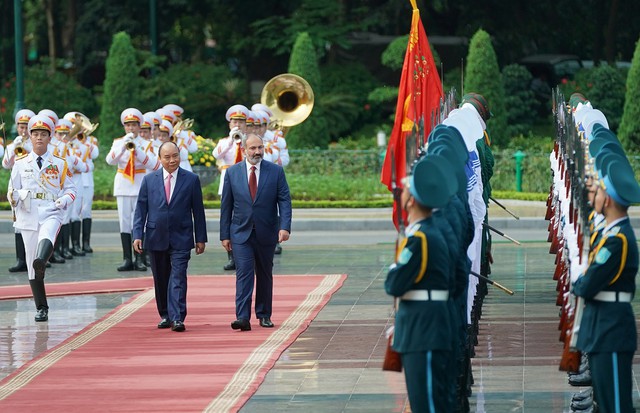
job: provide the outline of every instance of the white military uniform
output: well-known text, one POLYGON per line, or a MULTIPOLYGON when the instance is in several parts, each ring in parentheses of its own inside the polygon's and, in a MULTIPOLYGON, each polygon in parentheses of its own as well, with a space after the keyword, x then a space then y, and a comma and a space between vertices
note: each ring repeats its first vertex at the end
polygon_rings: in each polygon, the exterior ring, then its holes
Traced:
MULTIPOLYGON (((157 170, 161 165, 156 155, 150 150, 151 143, 139 136, 131 137, 130 133, 123 137, 115 139, 109 152, 106 157, 107 164, 117 166, 117 171, 114 181, 113 194, 116 198, 119 217, 120 233, 132 234, 134 213, 138 195, 144 175, 149 171, 157 170), (131 148, 126 148, 131 141, 131 148)), ((123 126, 129 122, 142 123, 144 118, 141 112, 134 108, 128 108, 121 113, 121 122, 123 126)))
POLYGON ((137 135, 133 140, 135 148, 130 150, 126 148, 126 140, 122 138, 115 139, 110 151, 106 157, 106 162, 110 165, 115 165, 118 167, 114 182, 113 194, 117 199, 119 215, 120 233, 131 233, 133 226, 133 219, 138 195, 143 178, 147 171, 153 171, 158 169, 162 165, 151 149, 151 143, 137 135))
POLYGON ((90 136, 85 138, 85 140, 82 144, 86 146, 86 150, 81 151, 83 154, 81 159, 89 166, 89 171, 82 173, 83 197, 81 212, 81 219, 92 219, 92 206, 94 194, 94 170, 95 168, 94 161, 99 155, 99 148, 96 137, 90 136))
MULTIPOLYGON (((243 160, 243 154, 241 148, 241 143, 239 140, 235 140, 230 136, 220 139, 212 152, 212 154, 217 161, 217 164, 220 171, 220 182, 218 191, 218 195, 222 195, 226 170, 231 166, 243 160)), ((237 104, 229 108, 226 113, 226 118, 229 122, 233 119, 247 120, 249 110, 245 106, 237 104)))
POLYGON ((57 233, 63 221, 64 209, 72 204, 76 196, 76 188, 70 177, 66 161, 62 158, 58 157, 47 151, 42 157, 42 168, 38 167, 37 161, 38 155, 33 152, 16 160, 9 183, 8 198, 13 199, 17 204, 15 209, 16 219, 14 226, 22 232, 24 240, 29 279, 33 280, 35 276, 32 264, 35 258, 37 246, 41 240, 48 239, 53 244, 57 233), (54 202, 59 200, 59 206, 54 202))

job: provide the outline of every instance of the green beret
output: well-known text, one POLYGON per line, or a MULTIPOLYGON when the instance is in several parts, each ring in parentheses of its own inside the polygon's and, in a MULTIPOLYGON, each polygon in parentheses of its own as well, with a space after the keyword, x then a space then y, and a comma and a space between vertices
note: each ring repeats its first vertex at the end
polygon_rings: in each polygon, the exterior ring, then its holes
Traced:
POLYGON ((447 205, 452 195, 457 192, 458 188, 457 180, 453 176, 449 162, 443 157, 438 155, 430 154, 421 159, 415 166, 412 174, 407 181, 410 193, 416 200, 420 204, 430 208, 441 208, 447 205))

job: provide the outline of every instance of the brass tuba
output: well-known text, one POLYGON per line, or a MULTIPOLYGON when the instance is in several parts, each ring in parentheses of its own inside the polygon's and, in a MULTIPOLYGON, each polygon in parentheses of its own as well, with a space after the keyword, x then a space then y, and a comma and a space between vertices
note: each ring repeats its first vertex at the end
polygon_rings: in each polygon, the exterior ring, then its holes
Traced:
POLYGON ((261 93, 261 103, 268 107, 273 113, 272 121, 276 122, 276 128, 283 129, 302 123, 311 113, 314 103, 314 94, 312 89, 308 82, 303 78, 297 75, 286 73, 274 77, 266 83, 261 93))

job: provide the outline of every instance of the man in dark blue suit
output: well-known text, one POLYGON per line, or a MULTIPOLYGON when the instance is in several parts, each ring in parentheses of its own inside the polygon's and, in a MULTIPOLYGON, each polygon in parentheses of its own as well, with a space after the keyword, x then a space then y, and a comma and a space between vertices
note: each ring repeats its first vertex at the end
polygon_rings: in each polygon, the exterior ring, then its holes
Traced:
POLYGON ((261 326, 269 328, 275 326, 272 322, 273 260, 275 245, 288 240, 291 229, 292 210, 289 189, 283 168, 270 162, 263 162, 264 148, 262 138, 254 134, 248 134, 242 138, 242 147, 246 160, 228 168, 225 176, 221 204, 220 229, 220 239, 226 251, 232 251, 236 265, 236 320, 230 324, 233 329, 244 331, 251 330, 250 317, 255 273, 256 294, 255 313, 261 326), (278 226, 278 211, 280 215, 280 223, 278 226))
POLYGON ((154 281, 156 301, 161 320, 157 328, 170 328, 179 332, 185 330, 187 282, 187 270, 192 248, 198 255, 204 252, 207 239, 206 222, 200 181, 198 175, 180 168, 180 156, 178 146, 173 142, 165 142, 160 146, 159 155, 163 168, 145 176, 142 182, 135 211, 133 233, 134 238, 133 247, 136 252, 142 253, 144 240, 144 249, 149 250, 154 281))

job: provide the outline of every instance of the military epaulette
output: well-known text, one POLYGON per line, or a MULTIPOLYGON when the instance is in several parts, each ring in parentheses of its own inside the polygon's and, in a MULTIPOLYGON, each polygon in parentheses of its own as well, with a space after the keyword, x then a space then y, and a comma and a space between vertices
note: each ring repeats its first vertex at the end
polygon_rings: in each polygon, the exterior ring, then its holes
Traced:
POLYGON ((65 158, 58 155, 54 155, 56 154, 52 155, 56 158, 60 159, 64 161, 66 161, 66 160, 65 158))
POLYGON ((28 153, 23 153, 23 154, 17 157, 16 160, 22 159, 26 157, 27 155, 28 157, 28 153))

